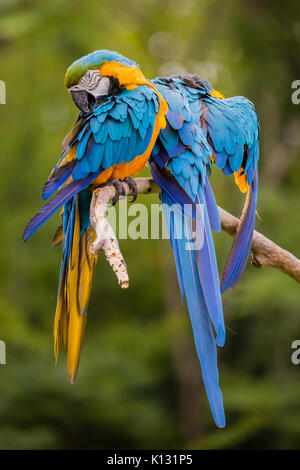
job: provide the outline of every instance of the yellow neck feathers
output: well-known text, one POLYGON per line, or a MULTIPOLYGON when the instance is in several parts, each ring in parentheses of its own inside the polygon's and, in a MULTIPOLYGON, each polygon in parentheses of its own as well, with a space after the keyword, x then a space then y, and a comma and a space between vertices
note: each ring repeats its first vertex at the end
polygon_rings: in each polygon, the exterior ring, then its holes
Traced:
POLYGON ((216 90, 211 90, 210 92, 211 96, 216 97, 214 98, 225 99, 225 97, 220 91, 216 90))

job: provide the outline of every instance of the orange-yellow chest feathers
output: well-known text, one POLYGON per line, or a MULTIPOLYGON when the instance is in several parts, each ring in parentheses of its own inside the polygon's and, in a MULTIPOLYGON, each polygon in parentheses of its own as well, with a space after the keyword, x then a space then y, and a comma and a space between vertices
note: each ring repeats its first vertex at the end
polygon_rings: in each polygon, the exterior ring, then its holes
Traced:
POLYGON ((149 158, 159 133, 161 129, 165 128, 166 124, 166 120, 165 116, 168 110, 168 106, 166 101, 153 84, 147 80, 141 71, 136 67, 123 65, 118 62, 107 62, 98 70, 102 76, 110 76, 118 79, 120 85, 128 90, 133 90, 140 85, 150 86, 158 96, 160 100, 159 111, 156 117, 151 140, 149 146, 143 154, 137 156, 131 161, 127 163, 123 162, 104 171, 95 181, 96 184, 102 184, 111 178, 125 179, 127 177, 132 176, 140 172, 146 164, 149 158))
MULTIPOLYGON (((158 113, 156 115, 152 136, 148 147, 144 153, 135 157, 134 159, 127 163, 123 162, 112 166, 103 172, 95 179, 94 183, 98 185, 106 182, 111 178, 125 179, 138 173, 144 168, 149 158, 157 138, 161 129, 165 128, 166 124, 166 116, 168 109, 167 101, 164 98, 152 83, 146 79, 140 69, 133 65, 132 66, 124 65, 116 61, 111 62, 105 62, 99 69, 99 73, 103 76, 107 76, 115 78, 118 80, 120 87, 126 88, 128 90, 133 90, 140 85, 143 85, 151 87, 157 95, 160 101, 158 113)), ((76 144, 70 150, 66 158, 69 161, 76 158, 76 144)))

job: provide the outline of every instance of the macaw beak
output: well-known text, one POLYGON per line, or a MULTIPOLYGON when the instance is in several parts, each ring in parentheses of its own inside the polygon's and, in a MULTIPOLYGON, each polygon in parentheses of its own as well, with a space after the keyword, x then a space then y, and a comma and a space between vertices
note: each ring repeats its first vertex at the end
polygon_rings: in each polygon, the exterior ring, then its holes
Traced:
POLYGON ((81 90, 75 90, 69 89, 70 93, 72 97, 72 99, 75 104, 80 110, 81 112, 86 113, 90 113, 92 109, 92 104, 91 95, 89 95, 87 91, 81 90))

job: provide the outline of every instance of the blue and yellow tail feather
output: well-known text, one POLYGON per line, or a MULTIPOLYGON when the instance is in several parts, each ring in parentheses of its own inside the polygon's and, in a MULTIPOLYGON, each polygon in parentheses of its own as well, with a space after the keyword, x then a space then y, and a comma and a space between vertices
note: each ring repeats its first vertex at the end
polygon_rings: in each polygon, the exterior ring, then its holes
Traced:
POLYGON ((80 213, 77 194, 68 204, 65 211, 64 220, 63 257, 60 276, 57 303, 54 326, 54 346, 55 356, 57 360, 63 342, 67 355, 67 363, 68 375, 70 382, 74 382, 77 374, 86 321, 88 303, 90 295, 94 270, 97 260, 97 256, 90 255, 89 250, 90 245, 94 240, 96 235, 91 226, 81 234, 80 213))

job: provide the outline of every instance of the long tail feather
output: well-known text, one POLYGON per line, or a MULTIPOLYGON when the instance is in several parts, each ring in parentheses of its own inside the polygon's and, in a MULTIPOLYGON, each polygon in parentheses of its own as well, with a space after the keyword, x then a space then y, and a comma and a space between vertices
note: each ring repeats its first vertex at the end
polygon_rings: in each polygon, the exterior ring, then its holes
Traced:
POLYGON ((183 220, 181 212, 168 209, 172 203, 163 190, 162 195, 163 208, 166 220, 169 231, 171 244, 174 252, 180 286, 185 293, 193 330, 195 343, 202 370, 203 378, 204 383, 215 422, 220 427, 225 427, 225 417, 223 403, 222 393, 219 386, 219 377, 217 363, 217 350, 210 317, 204 295, 199 270, 199 257, 199 252, 195 250, 189 245, 192 237, 192 220, 189 216, 184 217, 185 230, 182 229, 183 220))
POLYGON ((210 222, 205 200, 205 196, 202 187, 199 185, 197 196, 197 210, 201 209, 201 214, 200 223, 197 224, 202 233, 201 234, 203 241, 203 245, 197 250, 196 259, 201 286, 211 320, 214 326, 216 333, 216 344, 220 346, 224 345, 226 337, 220 287, 219 276, 212 234, 210 228, 210 222))
POLYGON ((213 192, 210 185, 208 178, 206 177, 204 192, 205 196, 206 205, 209 218, 211 227, 215 232, 220 232, 221 228, 220 216, 213 192))
MULTIPOLYGON (((162 189, 169 201, 179 205, 187 216, 192 217, 200 222, 198 229, 203 230, 203 247, 197 251, 197 259, 201 284, 209 313, 217 335, 216 341, 219 346, 223 346, 226 334, 224 322, 218 271, 216 258, 210 226, 216 229, 219 229, 220 222, 218 209, 211 188, 205 186, 203 190, 201 184, 199 187, 196 204, 195 204, 180 186, 170 172, 158 168, 153 161, 150 165, 153 178, 162 189), (202 207, 203 213, 198 213, 202 207), (209 203, 209 210, 207 207, 207 200, 209 203)), ((176 260, 177 271, 181 293, 183 292, 181 276, 179 270, 179 264, 176 260)), ((174 252, 175 260, 178 259, 177 247, 171 243, 174 252)), ((207 177, 205 183, 209 184, 207 177)))
POLYGON ((93 275, 97 257, 89 255, 89 246, 94 240, 96 235, 91 226, 80 235, 80 217, 77 196, 74 196, 72 201, 68 204, 73 207, 66 208, 64 219, 64 237, 63 258, 60 277, 57 303, 54 326, 54 345, 56 360, 57 360, 63 341, 67 354, 67 362, 68 376, 71 383, 75 381, 77 374, 85 329, 87 313, 87 308, 90 295, 93 275))
POLYGON ((253 181, 249 188, 246 198, 245 204, 240 222, 232 245, 231 250, 226 262, 222 277, 221 288, 222 293, 230 287, 234 288, 237 284, 242 275, 248 258, 250 253, 254 229, 257 200, 258 186, 258 173, 256 169, 253 181))

